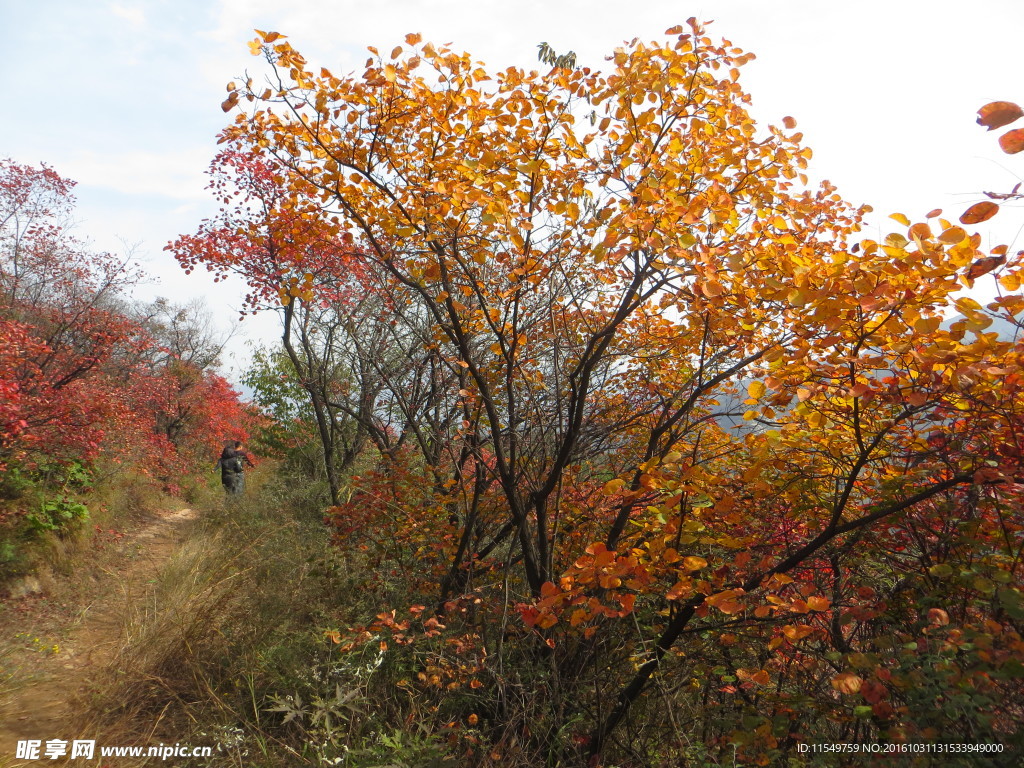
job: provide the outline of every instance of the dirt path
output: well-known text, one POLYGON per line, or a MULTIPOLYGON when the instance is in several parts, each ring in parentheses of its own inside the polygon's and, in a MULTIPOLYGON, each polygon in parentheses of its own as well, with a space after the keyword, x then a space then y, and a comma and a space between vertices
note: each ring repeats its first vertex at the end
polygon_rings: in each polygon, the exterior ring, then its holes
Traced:
MULTIPOLYGON (((0 616, 0 702, 0 767, 57 763, 50 759, 29 762, 15 759, 18 740, 75 739, 84 735, 74 732, 74 702, 88 695, 91 683, 112 658, 121 638, 124 608, 145 599, 155 575, 181 541, 183 524, 196 516, 190 508, 153 514, 139 529, 121 539, 113 565, 98 575, 94 584, 75 584, 73 578, 57 579, 51 594, 26 596, 14 600, 0 616)), ((93 761, 74 761, 87 765, 93 761)))

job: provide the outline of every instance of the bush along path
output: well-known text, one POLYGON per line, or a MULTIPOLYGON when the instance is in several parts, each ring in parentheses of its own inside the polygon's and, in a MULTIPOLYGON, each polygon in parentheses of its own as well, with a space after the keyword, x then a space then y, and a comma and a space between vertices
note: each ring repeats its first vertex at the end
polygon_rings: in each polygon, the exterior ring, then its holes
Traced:
POLYGON ((191 508, 154 512, 140 527, 124 536, 118 534, 108 539, 117 549, 111 562, 90 577, 80 577, 77 571, 66 577, 54 578, 41 595, 38 581, 15 587, 0 615, 0 767, 37 764, 17 757, 18 741, 41 740, 40 758, 49 763, 44 752, 47 740, 93 739, 79 715, 96 690, 96 682, 125 641, 126 624, 124 618, 131 609, 150 599, 155 577, 185 537, 185 524, 197 516, 191 508))

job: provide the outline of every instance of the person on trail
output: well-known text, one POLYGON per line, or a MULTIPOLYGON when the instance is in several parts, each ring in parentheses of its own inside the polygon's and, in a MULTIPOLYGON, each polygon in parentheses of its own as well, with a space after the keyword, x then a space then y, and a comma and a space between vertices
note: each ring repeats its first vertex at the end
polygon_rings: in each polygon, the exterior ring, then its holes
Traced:
POLYGON ((227 494, 240 494, 244 489, 244 463, 251 467, 255 465, 243 448, 243 444, 239 441, 235 441, 226 446, 222 452, 217 464, 221 471, 222 484, 227 494))

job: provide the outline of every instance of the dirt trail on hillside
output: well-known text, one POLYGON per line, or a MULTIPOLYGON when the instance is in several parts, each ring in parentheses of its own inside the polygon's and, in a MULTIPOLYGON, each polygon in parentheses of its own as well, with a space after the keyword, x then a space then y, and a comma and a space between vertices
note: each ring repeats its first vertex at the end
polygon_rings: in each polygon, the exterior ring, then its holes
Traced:
MULTIPOLYGON (((192 509, 181 509, 156 513, 119 541, 115 567, 103 572, 92 586, 61 583, 75 577, 59 577, 51 595, 21 597, 13 601, 0 616, 0 650, 6 649, 0 663, 0 768, 58 762, 44 757, 41 761, 16 760, 17 741, 31 739, 43 741, 55 739, 91 738, 75 730, 75 703, 87 697, 98 673, 109 664, 120 643, 125 608, 146 599, 156 575, 182 541, 183 524, 196 517, 192 509), (55 604, 62 594, 71 598, 55 604)), ((100 762, 98 753, 93 761, 73 761, 95 765, 100 762)))

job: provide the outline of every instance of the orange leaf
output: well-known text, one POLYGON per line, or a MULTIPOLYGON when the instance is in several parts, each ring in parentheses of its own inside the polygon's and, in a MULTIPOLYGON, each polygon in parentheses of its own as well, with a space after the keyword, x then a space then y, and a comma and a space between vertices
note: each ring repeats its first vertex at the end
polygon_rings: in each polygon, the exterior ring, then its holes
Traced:
POLYGON ((999 208, 997 204, 990 201, 983 201, 973 205, 962 214, 959 220, 963 224, 971 225, 983 222, 991 218, 998 212, 999 208))
POLYGON ((928 397, 927 393, 920 391, 914 391, 906 397, 906 401, 912 406, 919 407, 923 405, 928 401, 928 397))
POLYGON ((612 495, 619 491, 624 486, 624 481, 618 478, 607 482, 603 487, 603 493, 606 495, 612 495))
POLYGON ((736 670, 736 676, 739 680, 752 682, 761 685, 767 685, 771 681, 767 670, 753 670, 740 668, 736 670))
POLYGON ((792 116, 787 116, 782 119, 783 124, 786 129, 791 130, 795 128, 797 124, 796 120, 792 116))
POLYGON ((742 590, 733 589, 714 594, 708 597, 705 602, 707 606, 716 608, 724 613, 730 615, 744 611, 744 605, 735 598, 743 594, 742 590))
POLYGON ((830 601, 826 598, 818 596, 807 597, 807 603, 809 608, 814 611, 825 611, 829 609, 830 605, 830 601))
POLYGON ((923 222, 918 222, 910 227, 909 232, 912 237, 916 237, 923 240, 931 237, 932 233, 928 224, 923 222))
POLYGON ((808 636, 813 632, 813 628, 808 625, 798 625, 796 626, 787 626, 783 627, 782 631, 785 637, 791 641, 796 642, 808 636))
POLYGON ((848 694, 854 694, 860 691, 863 681, 860 677, 851 673, 843 672, 832 679, 831 684, 833 688, 841 693, 848 694))
MULTIPOLYGON (((850 388, 846 393, 848 397, 855 398, 863 397, 867 393, 870 391, 870 387, 866 384, 861 382, 850 388)), ((808 601, 810 604, 810 599, 808 601)))
POLYGON ((999 143, 1004 152, 1010 154, 1014 154, 1024 150, 1024 129, 1016 129, 1003 134, 999 139, 999 143))
POLYGON ((602 574, 599 579, 600 586, 604 589, 614 589, 620 586, 622 582, 621 578, 612 574, 602 574))
POLYGON ((966 273, 967 278, 973 280, 990 272, 1005 263, 1007 259, 1005 255, 999 256, 992 256, 976 260, 968 269, 966 273))
POLYGON ((745 606, 741 602, 734 600, 725 600, 720 602, 715 606, 719 610, 727 615, 733 615, 742 612, 745 606))
POLYGON ((695 556, 687 556, 682 559, 683 567, 688 571, 696 571, 706 567, 708 564, 707 560, 701 557, 695 556))
POLYGON ((700 290, 707 298, 714 298, 724 294, 728 291, 721 283, 713 279, 704 282, 700 284, 700 290))
POLYGON ((542 584, 540 591, 542 597, 551 597, 560 594, 561 590, 552 582, 549 581, 542 584))
POLYGON ((944 231, 938 238, 941 242, 952 245, 955 245, 963 241, 967 236, 966 232, 960 227, 956 227, 954 226, 944 231))
POLYGON ((924 218, 932 218, 940 216, 942 212, 942 209, 933 209, 926 214, 924 218))
POLYGON ((977 124, 985 126, 989 131, 1011 123, 1024 115, 1024 110, 1013 102, 997 101, 986 104, 978 110, 977 124))
POLYGON ((536 621, 536 626, 542 629, 546 629, 552 627, 558 622, 558 618, 554 615, 549 613, 542 613, 536 621))
POLYGON ((1000 283, 1007 291, 1017 291, 1021 285, 1021 277, 1019 273, 1008 273, 999 278, 1000 283))
POLYGON ((677 582, 666 594, 666 599, 670 601, 677 600, 686 595, 690 594, 692 591, 692 581, 688 577, 677 582))

